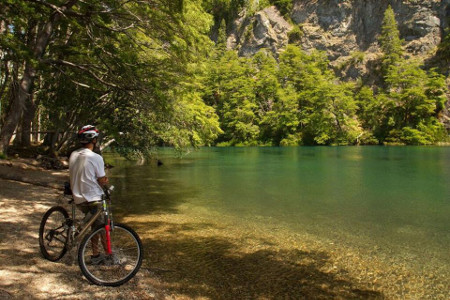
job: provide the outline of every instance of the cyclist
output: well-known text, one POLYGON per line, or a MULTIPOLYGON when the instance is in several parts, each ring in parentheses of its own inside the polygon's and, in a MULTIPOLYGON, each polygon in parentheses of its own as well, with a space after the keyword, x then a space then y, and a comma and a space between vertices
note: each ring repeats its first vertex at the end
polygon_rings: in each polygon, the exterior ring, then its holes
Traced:
MULTIPOLYGON (((102 187, 109 183, 106 176, 103 157, 93 151, 98 141, 99 132, 94 125, 85 125, 78 132, 78 139, 82 146, 81 148, 71 153, 69 160, 69 164, 70 184, 74 200, 78 207, 85 215, 85 219, 89 219, 89 215, 93 216, 99 208, 97 203, 102 199, 103 191, 102 187)), ((104 255, 101 255, 98 248, 99 236, 92 239, 92 251, 91 264, 98 264, 104 259, 104 255)), ((93 229, 104 224, 104 219, 100 217, 96 220, 92 226, 93 229)), ((102 237, 102 243, 104 246, 104 237, 102 237)))

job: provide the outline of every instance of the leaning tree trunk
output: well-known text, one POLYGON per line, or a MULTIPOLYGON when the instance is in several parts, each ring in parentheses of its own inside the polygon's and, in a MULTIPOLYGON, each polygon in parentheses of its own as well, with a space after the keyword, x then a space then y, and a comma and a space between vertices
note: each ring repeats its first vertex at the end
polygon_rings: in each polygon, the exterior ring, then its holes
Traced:
POLYGON ((18 93, 13 99, 9 112, 6 118, 3 126, 0 132, 0 153, 5 153, 9 144, 9 143, 22 115, 24 105, 32 84, 35 75, 35 71, 31 64, 27 62, 25 69, 23 77, 19 85, 18 93))
MULTIPOLYGON (((15 97, 0 133, 0 153, 5 153, 15 129, 16 129, 26 104, 27 99, 30 95, 34 80, 36 76, 36 71, 33 65, 28 61, 26 64, 25 70, 21 80, 17 97, 15 97)), ((43 56, 48 45, 56 23, 60 20, 62 15, 75 4, 79 0, 70 0, 51 15, 49 20, 38 34, 35 45, 32 50, 34 59, 40 60, 43 56)))

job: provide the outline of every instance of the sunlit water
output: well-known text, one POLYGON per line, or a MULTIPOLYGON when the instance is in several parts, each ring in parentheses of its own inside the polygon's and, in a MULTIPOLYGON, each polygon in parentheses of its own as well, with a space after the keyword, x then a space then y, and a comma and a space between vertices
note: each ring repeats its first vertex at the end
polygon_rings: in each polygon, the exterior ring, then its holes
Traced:
POLYGON ((236 219, 237 225, 252 222, 277 224, 285 230, 309 234, 330 242, 361 250, 378 248, 380 255, 395 257, 418 268, 425 266, 449 271, 450 267, 450 148, 444 147, 294 147, 290 148, 205 148, 191 153, 180 159, 173 157, 168 149, 161 152, 162 166, 144 165, 119 160, 113 156, 107 156, 107 160, 117 166, 111 170, 111 180, 117 189, 115 195, 121 214, 162 214, 166 213, 195 214, 213 218, 220 216, 236 219))

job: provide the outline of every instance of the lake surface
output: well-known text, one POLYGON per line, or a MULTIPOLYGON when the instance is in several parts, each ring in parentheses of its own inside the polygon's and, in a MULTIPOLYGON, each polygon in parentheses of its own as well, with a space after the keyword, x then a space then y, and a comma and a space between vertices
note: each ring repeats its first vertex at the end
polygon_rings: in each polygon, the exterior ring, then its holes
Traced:
POLYGON ((111 181, 117 188, 115 196, 120 215, 185 214, 220 223, 220 218, 231 220, 238 226, 253 224, 262 231, 281 229, 285 232, 307 234, 331 245, 357 250, 363 256, 376 255, 385 260, 398 262, 419 273, 427 269, 447 279, 450 268, 450 147, 299 147, 269 148, 203 148, 179 159, 174 157, 169 150, 162 150, 160 156, 164 166, 138 165, 109 156, 106 160, 117 166, 111 170, 111 181))

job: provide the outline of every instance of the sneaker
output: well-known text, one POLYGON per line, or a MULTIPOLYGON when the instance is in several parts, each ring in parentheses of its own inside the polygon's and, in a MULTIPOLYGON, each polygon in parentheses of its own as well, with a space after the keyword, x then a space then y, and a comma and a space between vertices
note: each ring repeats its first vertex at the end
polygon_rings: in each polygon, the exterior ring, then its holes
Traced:
POLYGON ((93 265, 98 265, 102 264, 105 260, 106 256, 103 254, 99 254, 95 256, 91 256, 91 260, 90 264, 93 265))

